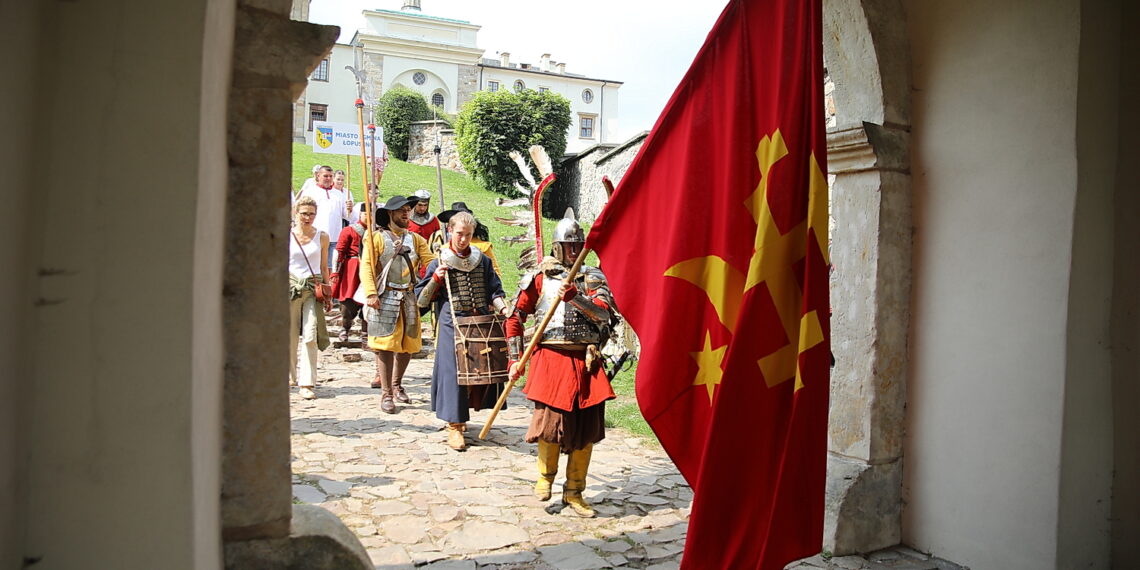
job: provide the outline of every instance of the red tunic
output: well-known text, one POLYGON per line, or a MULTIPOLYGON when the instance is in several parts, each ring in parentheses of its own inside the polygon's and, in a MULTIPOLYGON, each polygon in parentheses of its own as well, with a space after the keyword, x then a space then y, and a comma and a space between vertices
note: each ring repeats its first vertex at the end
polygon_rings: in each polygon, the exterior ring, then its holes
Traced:
MULTIPOLYGON (((523 391, 529 399, 557 409, 568 411, 583 409, 600 404, 616 397, 602 367, 598 366, 597 370, 591 374, 586 370, 584 350, 572 351, 558 349, 557 345, 540 345, 534 353, 528 366, 527 380, 523 391)), ((535 277, 527 288, 520 292, 514 308, 524 313, 533 314, 540 295, 543 280, 541 272, 535 277)), ((506 335, 510 337, 523 336, 523 323, 516 312, 506 322, 506 335)), ((594 298, 595 303, 607 308, 604 302, 594 298)))
POLYGON ((337 257, 337 269, 338 281, 333 293, 334 298, 341 301, 351 298, 361 283, 359 275, 359 260, 363 238, 356 230, 357 228, 364 229, 360 224, 354 224, 342 229, 336 245, 337 257))
POLYGON ((417 224, 410 216, 408 221, 409 223, 408 230, 418 234, 426 240, 429 240, 434 232, 440 229, 440 223, 437 217, 433 216, 430 221, 423 225, 417 224))

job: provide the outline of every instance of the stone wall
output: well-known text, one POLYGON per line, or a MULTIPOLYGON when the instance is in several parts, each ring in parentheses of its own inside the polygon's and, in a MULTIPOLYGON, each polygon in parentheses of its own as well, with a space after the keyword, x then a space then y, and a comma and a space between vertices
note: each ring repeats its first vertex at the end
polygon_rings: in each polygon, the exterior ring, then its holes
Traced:
POLYGON ((643 132, 619 145, 605 144, 595 145, 572 157, 564 159, 558 170, 561 176, 557 185, 544 199, 544 215, 561 217, 567 207, 573 207, 579 220, 591 222, 599 215, 606 202, 606 195, 602 181, 602 176, 608 176, 615 185, 621 180, 633 159, 637 154, 649 132, 643 132))
POLYGON ((366 52, 363 57, 362 67, 367 79, 367 86, 368 92, 366 97, 377 103, 379 98, 384 91, 383 86, 383 68, 384 56, 380 54, 366 52))
POLYGON ((455 104, 455 112, 457 113, 467 102, 471 100, 479 89, 478 78, 479 80, 479 68, 475 65, 458 65, 458 86, 455 104))
POLYGON ((460 172, 465 172, 459 158, 455 132, 445 121, 438 120, 412 122, 410 126, 408 157, 407 163, 429 166, 436 166, 434 151, 436 139, 438 132, 441 142, 441 167, 460 172))

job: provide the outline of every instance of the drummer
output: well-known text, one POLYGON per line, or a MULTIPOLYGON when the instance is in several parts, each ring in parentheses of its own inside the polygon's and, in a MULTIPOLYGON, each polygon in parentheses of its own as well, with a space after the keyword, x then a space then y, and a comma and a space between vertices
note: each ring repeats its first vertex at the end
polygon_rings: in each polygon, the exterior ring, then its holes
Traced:
POLYGON ((477 224, 470 212, 458 212, 448 218, 447 227, 449 238, 438 258, 428 265, 425 276, 416 286, 419 306, 423 308, 433 304, 440 320, 431 386, 431 407, 437 417, 447 424, 447 444, 454 450, 463 451, 467 446, 464 436, 470 415, 469 410, 493 407, 503 388, 503 384, 491 384, 464 386, 458 385, 458 370, 454 347, 455 331, 452 317, 497 314, 507 316, 508 310, 501 282, 488 257, 470 243, 477 224))

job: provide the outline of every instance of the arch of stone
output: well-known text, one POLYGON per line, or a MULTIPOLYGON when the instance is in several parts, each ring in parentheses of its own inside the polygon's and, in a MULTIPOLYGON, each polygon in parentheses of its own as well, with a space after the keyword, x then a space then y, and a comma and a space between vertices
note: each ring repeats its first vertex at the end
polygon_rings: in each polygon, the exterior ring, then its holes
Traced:
MULTIPOLYGON (((910 65, 903 11, 899 0, 825 0, 825 55, 835 87, 836 123, 828 134, 829 168, 834 176, 832 214, 840 223, 833 237, 833 346, 841 355, 833 372, 825 549, 837 555, 872 551, 898 544, 901 537, 902 443, 906 380, 911 248, 910 180, 908 151, 910 65)), ((255 560, 266 554, 261 545, 287 539, 294 508, 291 502, 289 451, 289 408, 280 387, 288 360, 265 348, 267 342, 286 347, 286 340, 254 323, 287 321, 285 305, 277 302, 275 283, 261 277, 267 271, 284 272, 284 234, 274 234, 254 243, 239 238, 264 223, 267 209, 283 228, 287 201, 283 193, 263 193, 261 188, 289 186, 289 107, 310 71, 330 49, 336 34, 331 28, 289 21, 287 10, 262 10, 257 0, 239 1, 228 127, 230 167, 226 207, 227 244, 225 276, 226 344, 222 518, 227 560, 255 560), (290 67, 266 71, 265 62, 285 50, 290 67), (274 403, 254 408, 245 405, 249 400, 274 403)), ((341 541, 347 557, 360 549, 341 541)))
MULTIPOLYGON (((56 567, 192 567, 213 567, 223 554, 230 567, 322 567, 297 561, 315 551, 329 568, 371 567, 359 544, 332 515, 292 505, 287 377, 288 309, 284 300, 291 155, 291 107, 310 73, 335 44, 338 29, 291 20, 291 0, 186 0, 157 8, 146 0, 107 0, 103 2, 5 2, 0 39, 22 88, 0 90, 14 136, 0 141, 3 156, 42 175, 41 187, 13 193, 7 204, 15 214, 3 231, 32 245, 0 250, 4 268, 18 267, 26 277, 5 279, 0 312, 33 330, 0 329, 0 388, 0 565, 24 557, 56 567), (42 196, 67 221, 49 229, 36 228, 25 213, 45 214, 42 196), (124 294, 141 261, 152 262, 144 284, 124 294)), ((837 127, 829 137, 836 219, 864 220, 865 226, 840 228, 834 242, 865 244, 867 257, 837 249, 835 345, 861 358, 842 359, 835 372, 831 438, 831 483, 826 544, 835 553, 871 551, 898 542, 902 419, 909 287, 908 54, 899 0, 825 0, 826 53, 836 85, 837 127), (858 323, 843 309, 860 305, 858 323)))

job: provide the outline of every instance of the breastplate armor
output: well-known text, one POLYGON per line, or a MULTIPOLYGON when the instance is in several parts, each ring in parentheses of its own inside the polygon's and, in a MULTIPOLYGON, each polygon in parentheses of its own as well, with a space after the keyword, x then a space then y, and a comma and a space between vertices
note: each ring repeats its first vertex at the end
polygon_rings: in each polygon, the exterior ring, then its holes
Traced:
MULTIPOLYGON (((413 277, 412 270, 402 256, 397 257, 395 253, 396 245, 389 232, 381 232, 385 249, 379 254, 378 280, 382 277, 386 279, 386 283, 378 283, 380 306, 379 310, 366 312, 370 335, 384 337, 394 333, 400 316, 404 317, 404 333, 408 335, 419 334, 418 310, 411 290, 413 277), (387 275, 383 275, 383 268, 387 266, 391 262, 387 275)), ((414 265, 418 259, 411 232, 406 232, 400 241, 408 251, 408 257, 414 265)))
POLYGON ((376 269, 378 278, 391 260, 391 266, 386 277, 388 286, 400 289, 407 289, 411 287, 414 277, 412 269, 402 255, 394 260, 397 243, 403 244, 408 258, 414 267, 418 262, 418 255, 414 247, 413 234, 405 231, 403 237, 394 242, 390 233, 385 231, 381 233, 384 245, 383 251, 379 254, 379 263, 376 269))
MULTIPOLYGON (((571 304, 567 302, 560 302, 557 307, 541 339, 541 344, 598 344, 607 336, 606 331, 608 323, 595 322, 571 304)), ((553 305, 559 289, 564 281, 565 274, 553 275, 548 273, 543 276, 540 298, 536 305, 535 316, 539 323, 553 305)), ((583 265, 574 282, 580 294, 586 294, 588 279, 592 290, 597 288, 595 273, 601 277, 601 271, 583 265)))
POLYGON ((485 281, 485 273, 482 268, 481 260, 483 255, 478 248, 471 247, 471 253, 466 257, 462 257, 454 253, 449 246, 440 251, 441 261, 450 268, 447 272, 447 285, 453 309, 456 313, 469 313, 474 312, 487 313, 488 303, 487 285, 485 281))

